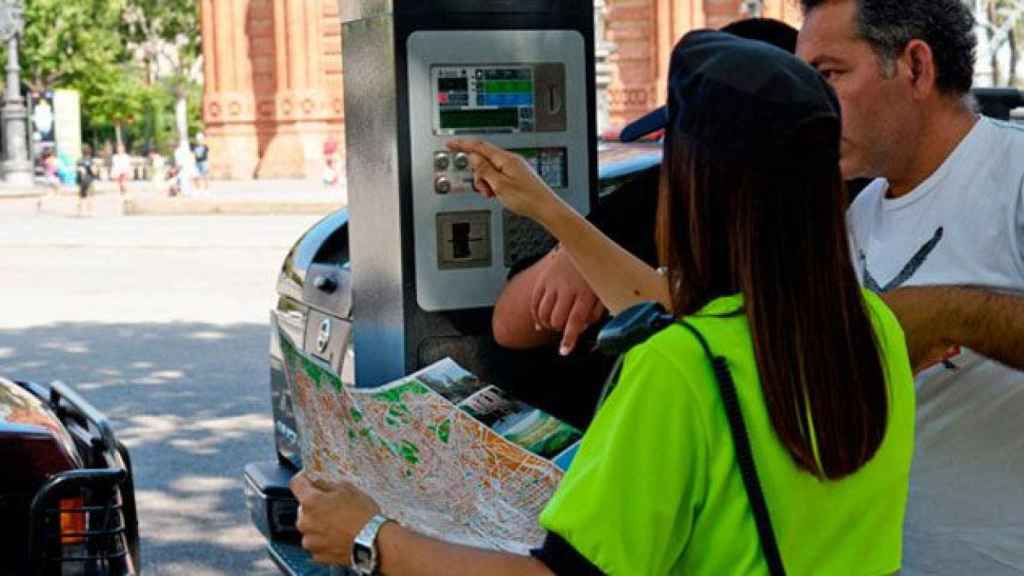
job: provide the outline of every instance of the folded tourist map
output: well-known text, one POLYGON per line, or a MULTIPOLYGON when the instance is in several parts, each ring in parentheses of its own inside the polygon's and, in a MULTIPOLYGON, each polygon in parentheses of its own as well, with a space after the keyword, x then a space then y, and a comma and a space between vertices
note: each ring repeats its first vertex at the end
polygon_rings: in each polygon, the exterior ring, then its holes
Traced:
POLYGON ((555 490, 579 445, 581 432, 550 415, 507 396, 501 389, 486 384, 448 358, 398 381, 370 389, 348 387, 327 364, 297 349, 285 333, 279 331, 301 444, 304 469, 316 482, 349 481, 377 500, 385 514, 418 531, 451 542, 522 553, 540 545, 545 535, 536 520, 555 490))

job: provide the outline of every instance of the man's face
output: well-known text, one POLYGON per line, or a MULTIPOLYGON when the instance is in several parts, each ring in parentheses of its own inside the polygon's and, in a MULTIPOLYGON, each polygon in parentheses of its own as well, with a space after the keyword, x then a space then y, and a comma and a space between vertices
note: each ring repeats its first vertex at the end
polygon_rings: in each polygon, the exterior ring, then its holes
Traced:
POLYGON ((899 144, 906 145, 905 132, 913 115, 913 105, 907 85, 898 81, 898 77, 888 78, 879 58, 867 42, 857 37, 857 0, 835 0, 824 4, 808 13, 798 40, 797 55, 818 70, 836 91, 842 110, 841 169, 846 179, 886 176, 894 157, 899 155, 899 144))

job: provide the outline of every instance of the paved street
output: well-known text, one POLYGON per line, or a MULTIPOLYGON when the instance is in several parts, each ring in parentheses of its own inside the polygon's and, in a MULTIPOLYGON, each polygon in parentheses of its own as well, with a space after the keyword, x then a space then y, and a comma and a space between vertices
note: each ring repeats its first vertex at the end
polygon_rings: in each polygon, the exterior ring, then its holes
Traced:
POLYGON ((240 473, 245 462, 274 457, 267 380, 268 311, 273 305, 276 274, 289 247, 317 216, 73 218, 20 213, 13 200, 0 203, 0 375, 43 381, 59 379, 74 385, 111 418, 133 456, 140 513, 144 569, 150 575, 274 574, 273 567, 260 547, 257 533, 249 525, 241 491, 240 473))

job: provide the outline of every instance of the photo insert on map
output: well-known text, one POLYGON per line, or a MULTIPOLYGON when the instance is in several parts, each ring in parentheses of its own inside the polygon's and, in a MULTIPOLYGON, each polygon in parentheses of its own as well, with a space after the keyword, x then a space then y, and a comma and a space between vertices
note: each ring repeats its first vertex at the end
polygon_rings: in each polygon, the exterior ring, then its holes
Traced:
POLYGON ((486 387, 476 376, 466 370, 450 359, 445 359, 415 377, 418 380, 454 404, 458 404, 486 387))
POLYGON ((459 406, 463 410, 509 441, 543 458, 552 459, 558 456, 580 439, 581 433, 573 427, 542 411, 511 398, 502 390, 492 385, 465 399, 459 406))

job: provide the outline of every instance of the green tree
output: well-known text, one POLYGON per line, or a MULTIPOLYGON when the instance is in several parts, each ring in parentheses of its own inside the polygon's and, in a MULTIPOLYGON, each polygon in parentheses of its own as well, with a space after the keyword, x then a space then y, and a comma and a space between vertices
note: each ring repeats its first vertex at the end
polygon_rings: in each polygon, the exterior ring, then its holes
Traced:
POLYGON ((24 81, 33 91, 42 92, 58 87, 80 88, 84 85, 98 87, 112 79, 111 74, 116 64, 127 60, 126 45, 120 31, 125 0, 26 0, 24 4, 26 25, 21 43, 20 58, 24 81))
POLYGON ((130 43, 142 51, 149 83, 156 84, 161 81, 169 87, 175 99, 174 109, 179 142, 187 142, 189 134, 189 97, 195 90, 201 70, 201 36, 198 7, 195 0, 126 0, 125 18, 127 34, 130 43), (169 68, 170 74, 161 74, 169 68))
POLYGON ((131 125, 143 119, 148 108, 154 104, 155 95, 152 88, 145 85, 141 77, 141 71, 130 65, 120 65, 110 70, 101 77, 95 76, 87 77, 86 82, 101 80, 98 85, 87 84, 82 86, 84 108, 89 111, 89 121, 94 126, 113 126, 116 144, 119 146, 125 144, 124 131, 125 125, 131 125))

